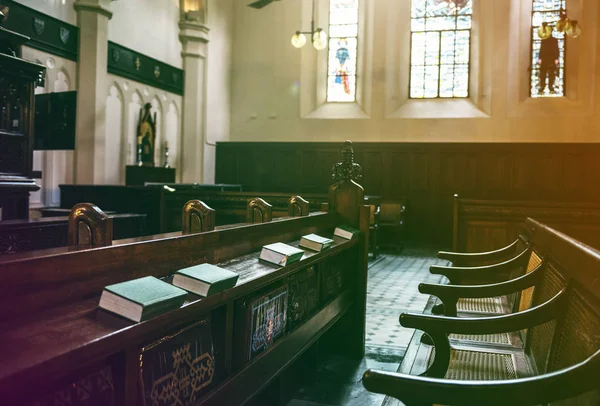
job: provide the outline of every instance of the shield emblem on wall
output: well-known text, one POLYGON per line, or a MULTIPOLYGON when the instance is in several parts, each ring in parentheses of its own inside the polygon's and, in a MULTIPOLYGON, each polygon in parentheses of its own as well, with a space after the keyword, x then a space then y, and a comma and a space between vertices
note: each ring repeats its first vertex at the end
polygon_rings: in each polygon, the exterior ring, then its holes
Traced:
POLYGON ((157 79, 160 77, 160 68, 159 66, 155 66, 154 69, 154 74, 157 79))
POLYGON ((60 38, 63 44, 67 44, 70 38, 70 31, 67 29, 63 27, 60 27, 60 38))
POLYGON ((35 32, 38 36, 42 34, 44 32, 45 26, 45 21, 39 18, 35 17, 33 20, 33 27, 35 32))

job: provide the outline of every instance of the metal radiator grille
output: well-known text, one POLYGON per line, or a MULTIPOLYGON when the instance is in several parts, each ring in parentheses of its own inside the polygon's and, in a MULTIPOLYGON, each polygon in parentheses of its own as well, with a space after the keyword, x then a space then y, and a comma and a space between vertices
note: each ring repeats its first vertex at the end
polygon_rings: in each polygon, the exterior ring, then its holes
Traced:
POLYGON ((499 297, 495 297, 491 298, 462 298, 458 300, 457 305, 457 309, 459 312, 480 313, 503 313, 502 299, 499 297))
POLYGON ((506 345, 511 345, 509 334, 505 333, 499 334, 492 334, 478 335, 456 334, 452 334, 448 337, 451 339, 465 341, 471 341, 481 343, 497 344, 506 345))

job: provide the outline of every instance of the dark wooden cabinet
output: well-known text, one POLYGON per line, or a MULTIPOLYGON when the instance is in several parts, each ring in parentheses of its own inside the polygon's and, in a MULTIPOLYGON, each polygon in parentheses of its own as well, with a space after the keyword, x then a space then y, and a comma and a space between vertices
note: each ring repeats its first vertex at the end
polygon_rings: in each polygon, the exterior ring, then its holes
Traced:
POLYGON ((131 186, 144 186, 146 182, 157 183, 175 183, 175 168, 140 166, 131 165, 126 167, 126 185, 131 186))
POLYGON ((44 66, 26 61, 20 58, 20 48, 29 38, 0 27, 0 220, 21 219, 27 219, 29 214, 29 193, 40 189, 32 178, 33 143, 34 98, 34 87, 43 80, 45 70, 44 66))

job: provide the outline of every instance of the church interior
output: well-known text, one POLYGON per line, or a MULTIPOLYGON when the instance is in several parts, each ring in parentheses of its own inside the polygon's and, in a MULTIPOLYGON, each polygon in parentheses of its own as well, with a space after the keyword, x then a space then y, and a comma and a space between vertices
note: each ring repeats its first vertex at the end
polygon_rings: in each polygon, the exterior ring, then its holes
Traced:
POLYGON ((596 0, 0 0, 0 404, 19 406, 237 406, 600 405, 600 194, 594 187, 600 167, 600 67, 600 2, 596 0))

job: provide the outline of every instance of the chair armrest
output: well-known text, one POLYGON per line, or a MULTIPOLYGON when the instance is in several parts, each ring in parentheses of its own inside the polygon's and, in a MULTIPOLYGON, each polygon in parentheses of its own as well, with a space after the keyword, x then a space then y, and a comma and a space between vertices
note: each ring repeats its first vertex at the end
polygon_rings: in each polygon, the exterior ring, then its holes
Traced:
POLYGON ((451 267, 434 265, 430 266, 430 273, 437 274, 445 276, 449 279, 451 284, 460 285, 462 280, 474 280, 481 284, 495 283, 504 281, 510 276, 509 273, 514 270, 525 266, 529 258, 531 250, 525 250, 515 257, 503 262, 497 264, 475 267, 451 267))
POLYGON ((400 314, 399 321, 403 327, 419 329, 430 335, 445 334, 447 335, 452 333, 461 334, 493 334, 517 331, 539 325, 554 319, 559 312, 560 308, 564 304, 566 288, 565 287, 550 300, 542 304, 524 311, 507 315, 486 317, 468 318, 461 318, 442 316, 407 313, 400 314))
POLYGON ((543 263, 536 267, 533 271, 509 281, 494 284, 480 285, 455 285, 433 284, 421 283, 418 288, 420 293, 433 295, 437 297, 443 302, 445 316, 457 317, 457 303, 460 298, 481 298, 501 296, 521 291, 537 284, 543 275, 543 263))
POLYGON ((487 252, 473 253, 468 253, 450 252, 442 251, 438 252, 438 258, 447 260, 453 263, 453 265, 460 266, 469 266, 469 264, 480 264, 492 261, 503 261, 507 258, 514 255, 517 246, 521 241, 521 237, 507 246, 497 250, 487 252))
POLYGON ((368 391, 388 395, 398 399, 408 405, 436 404, 485 405, 527 405, 544 404, 570 398, 597 388, 600 369, 600 350, 586 360, 568 368, 538 376, 511 380, 481 381, 461 381, 415 376, 385 371, 381 371, 369 369, 363 374, 363 385, 368 391))

